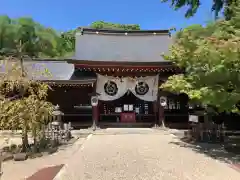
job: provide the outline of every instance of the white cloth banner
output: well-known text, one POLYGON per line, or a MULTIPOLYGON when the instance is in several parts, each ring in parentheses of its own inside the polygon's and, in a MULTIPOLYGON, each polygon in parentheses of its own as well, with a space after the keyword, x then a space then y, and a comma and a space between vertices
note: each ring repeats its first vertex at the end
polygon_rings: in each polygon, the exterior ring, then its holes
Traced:
POLYGON ((158 76, 149 76, 135 79, 135 81, 132 81, 130 86, 129 84, 130 90, 136 97, 142 100, 147 101, 155 101, 157 100, 158 90, 158 77, 160 76, 156 75, 158 76), (147 84, 149 89, 148 90, 146 94, 142 95, 138 94, 136 91, 136 84, 143 82, 147 84))
POLYGON ((98 96, 99 100, 108 101, 110 101, 118 99, 125 95, 128 91, 130 91, 137 97, 142 100, 147 101, 153 101, 157 100, 158 88, 158 75, 154 76, 149 76, 140 78, 132 79, 128 77, 120 78, 118 78, 110 76, 105 76, 98 74, 97 75, 97 79, 96 92, 101 95, 98 96), (147 92, 142 95, 139 95, 136 91, 136 87, 138 83, 142 83, 147 84, 148 90, 147 92), (108 89, 108 91, 105 90, 108 89))
POLYGON ((128 90, 128 83, 127 78, 119 79, 114 77, 108 76, 103 76, 99 74, 97 74, 97 79, 96 92, 101 95, 98 96, 99 100, 108 101, 110 101, 118 99, 124 95, 128 90), (105 84, 111 81, 115 83, 116 83, 117 87, 117 93, 114 95, 108 95, 105 90, 105 84))

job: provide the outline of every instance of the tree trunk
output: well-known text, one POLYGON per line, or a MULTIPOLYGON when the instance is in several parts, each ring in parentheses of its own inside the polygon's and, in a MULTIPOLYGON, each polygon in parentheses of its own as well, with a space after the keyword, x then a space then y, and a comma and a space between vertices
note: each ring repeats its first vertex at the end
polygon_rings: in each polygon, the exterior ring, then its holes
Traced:
POLYGON ((22 131, 22 151, 25 152, 26 152, 29 146, 28 137, 28 129, 26 120, 24 120, 24 125, 22 131))
POLYGON ((214 113, 212 109, 210 108, 212 107, 207 107, 204 118, 204 127, 206 128, 204 128, 206 140, 208 141, 212 141, 213 140, 212 138, 215 132, 214 129, 214 125, 212 120, 213 114, 214 113))
POLYGON ((37 137, 36 128, 34 127, 32 127, 32 131, 33 141, 34 145, 33 143, 33 152, 36 153, 37 153, 38 149, 37 151, 37 137))
POLYGON ((26 152, 29 146, 28 139, 28 135, 27 128, 24 128, 22 132, 22 151, 25 152, 26 152))

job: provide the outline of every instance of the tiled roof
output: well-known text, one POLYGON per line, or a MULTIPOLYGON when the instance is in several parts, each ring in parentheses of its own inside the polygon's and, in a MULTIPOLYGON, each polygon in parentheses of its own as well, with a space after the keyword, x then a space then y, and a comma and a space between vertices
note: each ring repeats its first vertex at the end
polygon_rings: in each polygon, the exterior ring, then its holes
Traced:
POLYGON ((165 61, 161 55, 164 53, 167 53, 172 41, 171 37, 169 36, 168 31, 161 31, 157 30, 154 32, 153 30, 149 31, 123 31, 111 30, 112 31, 103 30, 105 31, 89 29, 84 31, 84 28, 82 33, 76 33, 76 47, 75 56, 73 59, 79 60, 98 61, 110 61, 133 62, 163 62, 165 61))
MULTIPOLYGON (((69 80, 71 77, 74 71, 74 65, 72 64, 68 64, 67 62, 63 61, 24 61, 24 69, 26 70, 29 77, 34 79, 37 80, 69 80), (46 75, 45 71, 48 71, 50 75, 46 75)), ((7 67, 5 63, 1 63, 0 68, 0 73, 4 73, 6 68, 7 67)))

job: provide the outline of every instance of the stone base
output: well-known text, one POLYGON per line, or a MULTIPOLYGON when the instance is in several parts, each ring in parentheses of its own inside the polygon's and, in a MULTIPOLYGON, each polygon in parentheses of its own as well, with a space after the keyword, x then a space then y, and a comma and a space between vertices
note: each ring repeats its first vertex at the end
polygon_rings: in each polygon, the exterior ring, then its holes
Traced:
POLYGON ((15 161, 23 161, 27 159, 27 154, 25 153, 17 153, 16 155, 15 153, 13 157, 15 161))

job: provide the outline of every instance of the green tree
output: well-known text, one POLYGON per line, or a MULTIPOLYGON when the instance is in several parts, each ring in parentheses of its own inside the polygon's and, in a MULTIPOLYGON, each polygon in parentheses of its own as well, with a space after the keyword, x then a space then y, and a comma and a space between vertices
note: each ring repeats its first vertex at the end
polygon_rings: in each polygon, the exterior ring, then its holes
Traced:
POLYGON ((74 51, 75 47, 75 35, 78 30, 76 29, 74 30, 72 30, 61 33, 61 39, 62 43, 60 45, 62 50, 64 50, 63 54, 67 54, 66 55, 70 54, 74 51))
MULTIPOLYGON (((36 22, 32 18, 24 17, 12 19, 7 16, 0 16, 0 57, 8 56, 13 56, 19 58, 23 56, 36 57, 68 57, 72 55, 74 51, 75 47, 75 35, 78 29, 76 29, 60 33, 51 28, 47 28, 36 22)), ((136 24, 122 24, 112 23, 101 21, 97 21, 92 23, 90 27, 98 29, 108 29, 131 30, 140 30, 140 26, 136 24)))
POLYGON ((125 30, 140 30, 140 25, 136 24, 123 24, 113 23, 102 21, 98 21, 94 22, 89 26, 96 29, 110 29, 125 30))
POLYGON ((60 57, 65 56, 65 54, 69 53, 74 51, 74 45, 75 41, 73 40, 75 35, 71 34, 70 32, 66 32, 66 34, 70 34, 73 36, 70 38, 66 38, 66 36, 62 36, 61 33, 56 32, 53 28, 47 28, 36 22, 32 18, 28 18, 24 17, 16 19, 12 19, 7 16, 0 16, 0 56, 18 56, 19 58, 19 53, 32 57, 60 57))
POLYGON ((0 55, 10 55, 17 52, 13 49, 17 49, 16 48, 14 40, 16 38, 17 30, 16 32, 16 27, 12 20, 7 16, 0 16, 0 55))
MULTIPOLYGON (((197 11, 200 5, 201 5, 201 1, 199 0, 160 0, 163 2, 168 2, 170 1, 172 6, 173 6, 175 10, 177 10, 186 6, 189 8, 187 10, 184 16, 188 18, 194 16, 197 11)), ((235 4, 236 0, 212 0, 212 11, 214 11, 215 15, 215 17, 217 17, 220 11, 224 8, 224 15, 227 21, 228 20, 232 17, 232 15, 233 13, 230 7, 233 4, 235 4)))
MULTIPOLYGON (((39 133, 42 129, 42 125, 45 123, 48 116, 51 116, 53 109, 53 105, 46 100, 47 94, 49 88, 47 84, 29 79, 25 71, 23 76, 21 66, 19 66, 19 61, 15 61, 18 63, 14 63, 10 60, 7 60, 7 63, 1 64, 7 72, 1 77, 0 82, 0 128, 5 129, 9 129, 13 130, 20 129, 22 130, 22 137, 23 151, 26 151, 29 146, 28 143, 28 132, 31 131, 34 138, 34 144, 36 145, 37 138, 39 133)), ((45 72, 33 72, 38 73, 45 74, 45 72)))
POLYGON ((176 40, 173 46, 172 46, 170 55, 164 57, 173 62, 178 66, 185 70, 184 74, 176 75, 169 78, 161 87, 166 90, 182 93, 186 93, 192 101, 199 102, 208 107, 212 107, 216 108, 218 112, 235 112, 239 113, 240 87, 240 33, 240 10, 239 5, 233 8, 234 14, 230 21, 220 20, 208 25, 206 28, 199 25, 192 26, 183 30, 177 34, 176 40))

